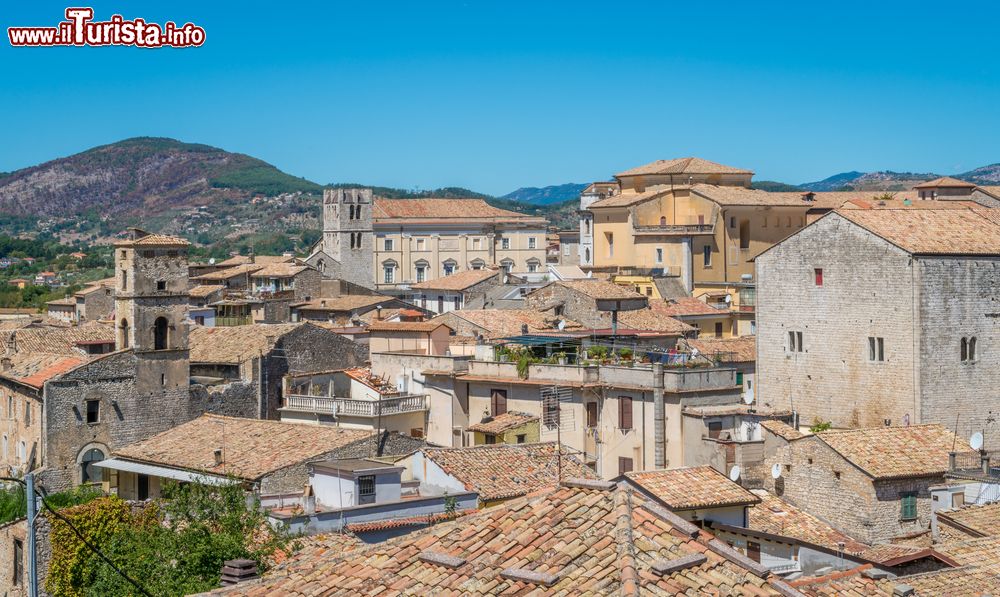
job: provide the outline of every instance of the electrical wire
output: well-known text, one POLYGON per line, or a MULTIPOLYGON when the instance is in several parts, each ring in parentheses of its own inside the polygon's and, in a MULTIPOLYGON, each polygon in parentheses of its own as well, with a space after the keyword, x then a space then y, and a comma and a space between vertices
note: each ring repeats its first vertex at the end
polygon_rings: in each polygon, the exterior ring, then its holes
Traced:
MULTIPOLYGON (((51 506, 46 499, 47 493, 41 486, 37 486, 35 493, 37 494, 46 510, 47 510, 69 527, 85 546, 103 560, 109 567, 133 586, 142 594, 148 597, 153 597, 145 588, 117 566, 114 562, 84 536, 71 521, 51 506)), ((11 481, 19 483, 27 488, 25 480, 9 477, 0 477, 0 481, 11 481)))

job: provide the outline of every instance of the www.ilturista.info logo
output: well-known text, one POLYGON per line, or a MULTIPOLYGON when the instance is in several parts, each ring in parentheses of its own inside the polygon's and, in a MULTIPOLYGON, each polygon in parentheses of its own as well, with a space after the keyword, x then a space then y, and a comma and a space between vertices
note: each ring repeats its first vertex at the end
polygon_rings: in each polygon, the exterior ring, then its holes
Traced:
POLYGON ((190 23, 179 26, 172 21, 161 25, 140 19, 125 20, 121 15, 115 14, 107 21, 93 22, 94 10, 88 7, 74 7, 65 9, 66 20, 53 27, 8 27, 8 35, 11 46, 105 46, 116 45, 148 48, 171 47, 200 47, 205 41, 205 32, 203 28, 190 23))

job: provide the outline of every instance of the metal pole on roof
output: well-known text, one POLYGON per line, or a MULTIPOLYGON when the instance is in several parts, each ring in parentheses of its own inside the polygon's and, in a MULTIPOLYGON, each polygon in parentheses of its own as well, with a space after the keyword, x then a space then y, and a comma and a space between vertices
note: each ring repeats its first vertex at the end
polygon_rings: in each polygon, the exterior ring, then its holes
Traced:
POLYGON ((35 521, 37 516, 35 495, 34 488, 34 476, 32 472, 28 472, 25 476, 25 488, 28 542, 27 548, 28 554, 28 593, 29 597, 37 597, 38 591, 35 521))

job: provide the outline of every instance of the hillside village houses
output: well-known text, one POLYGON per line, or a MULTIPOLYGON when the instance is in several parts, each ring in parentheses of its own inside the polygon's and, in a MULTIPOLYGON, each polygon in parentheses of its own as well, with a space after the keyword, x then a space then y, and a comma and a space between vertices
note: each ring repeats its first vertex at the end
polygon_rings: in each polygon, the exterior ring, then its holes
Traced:
MULTIPOLYGON (((889 198, 865 193, 774 193, 751 189, 752 172, 694 158, 653 162, 588 187, 581 197, 578 259, 552 263, 545 221, 469 199, 382 200, 367 189, 326 189, 323 237, 308 257, 248 255, 191 267, 184 239, 135 230, 115 247, 115 276, 73 296, 73 312, 54 303, 49 317, 0 321, 0 464, 16 475, 33 469, 49 491, 87 483, 130 499, 155 499, 166 480, 238 483, 261 498, 274 520, 306 534, 338 531, 336 552, 305 549, 291 568, 239 587, 249 594, 325 588, 334 593, 370 574, 403 590, 469 592, 466 577, 517 591, 611 590, 813 595, 850 582, 890 594, 942 594, 972 580, 999 591, 1000 562, 969 565, 997 539, 986 521, 1000 497, 994 391, 989 383, 994 262, 1000 250, 1000 220, 991 210, 992 190, 941 179, 889 198), (507 539, 517 548, 556 554, 543 561, 510 554, 507 539), (492 537, 489 562, 469 533, 492 537), (975 452, 968 443, 973 430, 984 433, 987 449, 975 452)), ((3 562, 13 562, 17 526, 0 529, 0 584, 7 582, 3 562)))

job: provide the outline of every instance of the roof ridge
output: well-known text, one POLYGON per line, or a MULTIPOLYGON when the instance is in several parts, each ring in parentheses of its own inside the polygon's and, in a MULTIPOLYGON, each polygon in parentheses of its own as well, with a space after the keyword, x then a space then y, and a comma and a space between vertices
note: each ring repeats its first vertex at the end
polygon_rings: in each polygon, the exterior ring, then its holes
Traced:
POLYGON ((620 593, 624 596, 638 596, 640 592, 640 581, 636 566, 633 521, 632 493, 624 482, 619 482, 613 496, 614 511, 616 515, 614 536, 617 544, 617 564, 621 588, 620 593))

